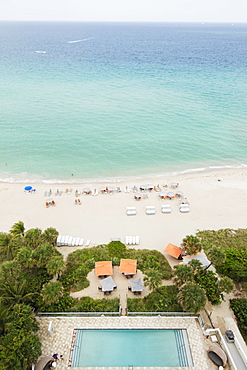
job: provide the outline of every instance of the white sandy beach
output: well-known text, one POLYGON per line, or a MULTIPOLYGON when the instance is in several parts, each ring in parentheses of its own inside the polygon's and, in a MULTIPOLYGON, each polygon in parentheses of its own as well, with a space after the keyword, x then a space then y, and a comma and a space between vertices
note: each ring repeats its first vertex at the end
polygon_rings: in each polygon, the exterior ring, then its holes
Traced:
MULTIPOLYGON (((0 183, 1 231, 8 231, 14 223, 20 220, 24 222, 26 229, 37 227, 44 229, 48 227, 55 227, 61 235, 68 235, 84 238, 84 242, 90 238, 91 246, 109 242, 113 238, 120 238, 124 243, 126 235, 139 235, 140 241, 138 248, 156 249, 162 252, 169 242, 180 245, 184 236, 195 233, 198 229, 245 228, 247 224, 247 169, 229 169, 206 172, 199 172, 161 178, 151 178, 128 182, 103 184, 116 187, 121 186, 122 193, 90 195, 80 195, 81 205, 75 205, 75 197, 74 193, 76 189, 80 191, 87 186, 92 189, 101 187, 103 183, 93 184, 77 184, 73 186, 69 184, 30 184, 38 190, 32 194, 24 193, 24 184, 0 183), (183 214, 179 212, 179 199, 160 201, 157 191, 147 192, 149 198, 135 201, 133 192, 126 193, 122 190, 127 185, 131 188, 135 185, 149 184, 158 185, 165 191, 173 191, 169 185, 174 181, 179 183, 179 188, 189 200, 190 213, 183 214), (45 208, 45 191, 49 191, 49 189, 53 190, 51 198, 55 200, 57 206, 45 208), (162 203, 170 203, 172 211, 170 214, 161 214, 161 207, 162 203), (126 210, 127 206, 135 206, 138 213, 134 216, 126 216, 126 210), (156 207, 156 215, 146 215, 145 209, 148 204, 156 207), (57 188, 64 193, 60 196, 54 196, 57 188), (69 195, 65 193, 66 188, 73 189, 69 195), (168 189, 162 188, 162 184, 168 184, 168 189)), ((71 247, 71 251, 75 248, 71 247)))

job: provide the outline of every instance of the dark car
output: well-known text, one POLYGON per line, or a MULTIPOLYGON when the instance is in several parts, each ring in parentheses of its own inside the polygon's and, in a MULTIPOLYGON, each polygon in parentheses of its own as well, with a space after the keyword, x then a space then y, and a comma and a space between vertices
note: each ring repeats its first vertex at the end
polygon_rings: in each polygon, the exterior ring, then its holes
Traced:
POLYGON ((234 334, 232 330, 226 330, 225 334, 226 336, 227 341, 230 342, 234 342, 234 334))

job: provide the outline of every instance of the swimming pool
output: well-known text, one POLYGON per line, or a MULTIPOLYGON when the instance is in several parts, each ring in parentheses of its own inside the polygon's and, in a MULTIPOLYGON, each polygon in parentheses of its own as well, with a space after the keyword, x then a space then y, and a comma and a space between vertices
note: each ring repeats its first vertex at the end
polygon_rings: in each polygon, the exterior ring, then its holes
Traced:
POLYGON ((186 329, 92 329, 75 329, 74 339, 72 343, 73 349, 71 352, 72 367, 125 367, 129 366, 148 367, 184 367, 193 366, 193 363, 186 329))

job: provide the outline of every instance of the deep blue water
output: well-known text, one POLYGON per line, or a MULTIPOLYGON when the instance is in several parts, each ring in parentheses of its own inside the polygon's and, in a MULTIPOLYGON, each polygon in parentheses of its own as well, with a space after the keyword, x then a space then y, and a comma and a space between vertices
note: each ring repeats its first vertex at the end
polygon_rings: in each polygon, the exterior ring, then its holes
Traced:
POLYGON ((73 172, 73 180, 112 179, 178 172, 199 168, 247 165, 247 24, 183 24, 141 23, 92 23, 0 22, 0 178, 12 181, 55 179, 70 180, 73 172))

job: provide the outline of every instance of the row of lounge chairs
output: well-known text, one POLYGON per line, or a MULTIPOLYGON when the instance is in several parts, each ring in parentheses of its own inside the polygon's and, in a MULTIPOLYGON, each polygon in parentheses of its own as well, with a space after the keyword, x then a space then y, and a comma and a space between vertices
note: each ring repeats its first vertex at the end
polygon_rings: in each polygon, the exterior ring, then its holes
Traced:
POLYGON ((140 237, 138 236, 126 236, 125 243, 127 245, 138 245, 140 241, 140 237))
MULTIPOLYGON (((171 206, 168 204, 162 204, 161 208, 161 212, 164 214, 172 213, 171 212, 171 206)), ((181 213, 187 213, 190 211, 189 204, 180 204, 179 209, 181 213)), ((153 215, 156 213, 156 209, 155 206, 146 206, 146 214, 149 215, 153 215)), ((126 212, 128 216, 135 215, 136 215, 137 211, 136 212, 136 207, 127 207, 127 208, 126 212)))
MULTIPOLYGON (((57 246, 83 246, 84 240, 83 238, 69 236, 65 236, 59 235, 57 238, 57 246)), ((90 245, 91 241, 89 240, 87 240, 85 244, 86 247, 90 245)))

